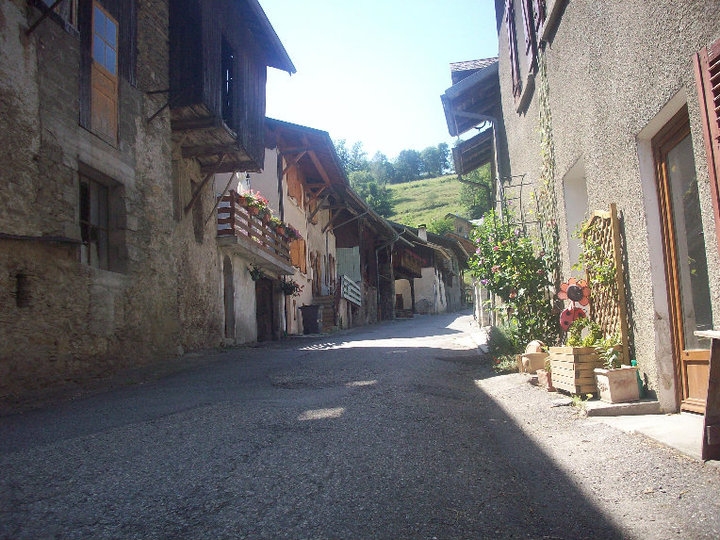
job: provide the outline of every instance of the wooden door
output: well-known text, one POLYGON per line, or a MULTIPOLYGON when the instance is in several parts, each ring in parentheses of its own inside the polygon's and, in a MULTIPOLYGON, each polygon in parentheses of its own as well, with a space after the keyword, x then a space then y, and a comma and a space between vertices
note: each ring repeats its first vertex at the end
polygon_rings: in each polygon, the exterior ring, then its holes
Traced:
POLYGON ((676 380, 682 410, 704 413, 706 400, 710 346, 709 341, 696 335, 696 331, 706 331, 712 329, 712 320, 707 263, 695 169, 694 157, 687 109, 683 108, 652 140, 659 198, 667 288, 671 320, 671 337, 674 363, 676 367, 676 380))
POLYGON ((266 278, 262 278, 255 282, 256 306, 257 342, 271 340, 273 337, 273 327, 272 327, 274 315, 273 304, 273 292, 272 281, 266 278))

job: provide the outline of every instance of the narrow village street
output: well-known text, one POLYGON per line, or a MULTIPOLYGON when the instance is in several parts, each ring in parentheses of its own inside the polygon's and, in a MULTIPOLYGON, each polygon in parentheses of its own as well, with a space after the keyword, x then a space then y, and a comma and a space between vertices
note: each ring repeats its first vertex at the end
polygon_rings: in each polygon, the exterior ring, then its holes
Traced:
POLYGON ((522 375, 495 376, 478 354, 473 317, 464 313, 417 317, 320 337, 299 337, 255 348, 245 347, 196 357, 192 368, 139 384, 0 418, 0 538, 393 538, 719 538, 720 534, 720 468, 691 459, 639 435, 627 434, 581 417, 573 407, 552 407, 555 396, 531 385, 522 375))

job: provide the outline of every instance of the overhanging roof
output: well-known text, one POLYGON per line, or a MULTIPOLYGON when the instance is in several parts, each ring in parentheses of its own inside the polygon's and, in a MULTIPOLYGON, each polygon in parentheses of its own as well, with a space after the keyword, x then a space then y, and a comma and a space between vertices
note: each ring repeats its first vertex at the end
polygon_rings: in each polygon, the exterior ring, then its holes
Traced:
POLYGON ((457 174, 466 174, 492 161, 494 157, 493 132, 494 128, 490 127, 471 138, 457 144, 452 150, 455 170, 457 174))
POLYGON ((327 204, 334 210, 333 227, 361 217, 376 232, 379 239, 393 238, 394 232, 387 222, 370 208, 351 187, 344 168, 341 163, 332 140, 328 132, 275 119, 266 118, 266 126, 276 143, 279 152, 288 163, 299 168, 303 175, 306 186, 313 196, 327 198, 327 204))
POLYGON ((458 136, 494 116, 499 108, 501 99, 498 72, 498 62, 495 60, 447 89, 441 97, 450 136, 458 136))
POLYGON ((257 0, 240 0, 237 3, 243 13, 247 16, 246 20, 251 32, 258 41, 264 45, 262 48, 267 55, 266 59, 268 66, 285 71, 291 74, 296 73, 296 69, 291 60, 287 52, 275 31, 261 6, 257 0))

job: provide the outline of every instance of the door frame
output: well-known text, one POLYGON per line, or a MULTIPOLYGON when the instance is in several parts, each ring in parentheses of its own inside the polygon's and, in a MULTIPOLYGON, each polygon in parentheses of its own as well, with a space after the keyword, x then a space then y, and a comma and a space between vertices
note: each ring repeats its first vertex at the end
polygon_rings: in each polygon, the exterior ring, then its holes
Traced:
POLYGON ((705 365, 709 366, 710 350, 698 349, 685 349, 683 310, 681 292, 681 278, 679 269, 672 196, 666 161, 668 153, 687 137, 691 135, 689 115, 686 105, 680 109, 657 133, 651 140, 657 190, 666 282, 666 290, 669 307, 671 348, 674 368, 676 400, 682 410, 704 413, 705 409, 705 401, 697 397, 697 392, 689 387, 689 372, 695 373, 705 365))

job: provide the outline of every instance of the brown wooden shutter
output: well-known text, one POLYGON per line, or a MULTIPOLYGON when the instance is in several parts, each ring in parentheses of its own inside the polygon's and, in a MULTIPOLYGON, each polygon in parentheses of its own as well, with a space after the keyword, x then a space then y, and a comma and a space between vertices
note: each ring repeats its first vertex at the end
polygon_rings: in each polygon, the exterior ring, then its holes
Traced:
POLYGON ((696 80, 702 116, 704 137, 709 175, 718 249, 720 252, 720 188, 719 184, 720 178, 720 39, 700 50, 695 56, 695 68, 696 80))
POLYGON ((299 269, 302 273, 307 273, 306 246, 304 239, 298 239, 291 241, 290 246, 291 264, 299 269))
POLYGON ((520 75, 518 61, 516 33, 515 17, 513 0, 506 0, 505 12, 506 14, 506 23, 508 38, 509 55, 511 71, 513 95, 516 99, 520 97, 522 89, 520 79, 520 75))
POLYGON ((292 165, 287 172, 287 177, 288 195, 296 200, 297 204, 301 206, 303 205, 303 189, 297 165, 292 165))
POLYGON ((534 73, 537 65, 536 57, 537 53, 537 50, 535 38, 535 25, 532 4, 532 0, 521 0, 522 8, 525 45, 525 51, 528 73, 534 73))

